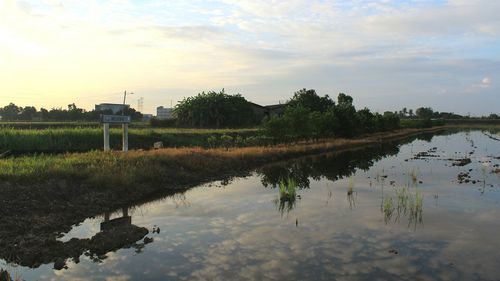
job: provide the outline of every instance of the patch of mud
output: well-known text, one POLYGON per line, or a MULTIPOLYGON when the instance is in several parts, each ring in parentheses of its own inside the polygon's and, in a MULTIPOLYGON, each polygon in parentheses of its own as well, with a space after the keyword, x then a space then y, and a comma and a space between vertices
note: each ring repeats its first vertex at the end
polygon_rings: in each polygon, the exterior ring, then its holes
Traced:
POLYGON ((465 166, 471 163, 472 162, 470 158, 463 158, 461 159, 456 159, 451 161, 454 161, 451 166, 465 166))

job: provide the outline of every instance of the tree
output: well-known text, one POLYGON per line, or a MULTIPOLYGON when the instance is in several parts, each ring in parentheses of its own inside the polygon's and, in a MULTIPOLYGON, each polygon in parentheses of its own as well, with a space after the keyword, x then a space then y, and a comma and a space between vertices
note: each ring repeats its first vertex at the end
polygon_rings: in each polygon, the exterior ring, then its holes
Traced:
POLYGON ((398 115, 392 112, 388 111, 386 112, 384 112, 383 119, 384 117, 385 130, 394 130, 399 128, 400 126, 400 119, 398 115))
POLYGON ((421 108, 417 108, 415 113, 418 118, 425 119, 429 119, 433 117, 434 112, 432 108, 428 107, 419 107, 421 108))
POLYGON ((371 113, 369 109, 365 107, 365 108, 356 112, 356 120, 358 125, 357 127, 358 133, 372 133, 376 131, 376 125, 375 118, 374 114, 371 113))
MULTIPOLYGON (((138 121, 142 120, 143 116, 144 115, 140 112, 135 110, 134 108, 126 107, 124 111, 124 115, 129 116, 130 116, 132 121, 138 121)), ((116 114, 121 115, 122 113, 122 111, 120 111, 116 114)), ((105 112, 101 114, 111 114, 106 112, 105 112)), ((112 115, 112 112, 111 113, 112 115)))
POLYGON ((174 114, 177 118, 178 125, 182 126, 197 127, 240 127, 252 125, 255 120, 254 114, 251 105, 245 98, 240 95, 229 95, 225 93, 224 89, 220 92, 203 92, 193 97, 186 98, 177 105, 174 110, 174 114))
POLYGON ((13 103, 11 103, 1 109, 0 110, 0 115, 1 115, 3 120, 13 121, 18 119, 18 116, 21 110, 22 109, 13 103))
POLYGON ((40 116, 41 120, 44 120, 45 121, 49 119, 49 111, 46 109, 45 108, 41 108, 40 111, 40 116))
POLYGON ((37 113, 37 109, 35 107, 31 106, 27 106, 23 108, 20 108, 20 111, 18 115, 18 119, 20 120, 27 121, 31 121, 35 117, 37 113))
POLYGON ((353 98, 343 93, 339 93, 337 100, 337 104, 334 108, 334 113, 337 123, 335 126, 335 135, 345 137, 350 137, 354 136, 355 132, 355 118, 356 110, 353 104, 353 98))
POLYGON ((316 93, 314 89, 310 89, 308 90, 304 88, 294 93, 294 95, 291 100, 287 102, 288 107, 292 107, 301 106, 313 112, 317 111, 320 112, 325 112, 336 104, 332 101, 328 95, 321 97, 316 93))

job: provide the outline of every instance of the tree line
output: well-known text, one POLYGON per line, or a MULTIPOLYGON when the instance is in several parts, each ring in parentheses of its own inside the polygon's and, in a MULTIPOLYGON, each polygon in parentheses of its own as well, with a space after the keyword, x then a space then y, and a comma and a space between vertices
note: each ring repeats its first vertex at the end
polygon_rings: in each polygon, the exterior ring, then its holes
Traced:
MULTIPOLYGON (((415 110, 404 108, 402 110, 393 112, 387 111, 382 114, 372 112, 367 108, 357 111, 352 104, 353 98, 341 92, 338 97, 336 102, 328 96, 319 96, 314 89, 303 89, 294 93, 293 97, 286 102, 286 118, 291 119, 303 118, 324 119, 324 123, 335 123, 338 128, 330 128, 329 131, 336 131, 340 135, 346 136, 358 134, 357 129, 347 129, 351 126, 361 125, 367 128, 361 131, 371 132, 391 129, 397 125, 397 119, 419 119, 427 121, 431 119, 465 119, 470 117, 448 112, 438 112, 429 107, 420 107, 415 110)), ((233 95, 226 94, 224 90, 217 92, 203 92, 195 96, 186 98, 177 104, 174 110, 174 119, 161 122, 157 120, 152 121, 153 125, 161 126, 163 124, 170 126, 215 128, 226 127, 246 127, 254 125, 260 125, 262 120, 257 119, 250 103, 239 94, 233 95)), ((496 114, 492 114, 485 118, 496 119, 500 117, 496 114)), ((307 124, 306 120, 296 121, 301 124, 307 124)), ((263 126, 269 126, 266 119, 263 126)), ((281 120, 272 122, 285 122, 281 120)), ((320 135, 324 134, 316 132, 320 135)))
POLYGON ((336 102, 329 97, 328 95, 321 97, 312 89, 303 89, 294 93, 294 95, 288 103, 283 116, 273 116, 264 120, 261 126, 264 134, 279 142, 301 139, 315 139, 327 137, 351 137, 366 133, 370 133, 393 130, 400 127, 400 119, 398 115, 388 111, 383 114, 372 113, 367 107, 357 111, 353 103, 353 98, 343 93, 338 94, 336 102))
MULTIPOLYGON (((79 108, 73 103, 68 105, 66 109, 60 108, 53 108, 49 110, 42 108, 38 109, 33 106, 20 107, 13 103, 0 108, 1 121, 99 121, 101 114, 113 114, 112 110, 101 110, 103 111, 96 110, 86 111, 85 109, 79 108)), ((124 114, 132 117, 132 120, 137 121, 142 120, 142 114, 134 109, 132 108, 126 108, 124 114)), ((120 115, 121 111, 116 114, 120 115)))
MULTIPOLYGON (((470 116, 465 116, 461 115, 451 112, 443 112, 435 111, 430 107, 419 107, 414 111, 405 107, 401 111, 395 112, 400 118, 405 119, 470 119, 470 116)), ((481 119, 500 119, 499 115, 492 113, 487 116, 478 117, 481 119)))

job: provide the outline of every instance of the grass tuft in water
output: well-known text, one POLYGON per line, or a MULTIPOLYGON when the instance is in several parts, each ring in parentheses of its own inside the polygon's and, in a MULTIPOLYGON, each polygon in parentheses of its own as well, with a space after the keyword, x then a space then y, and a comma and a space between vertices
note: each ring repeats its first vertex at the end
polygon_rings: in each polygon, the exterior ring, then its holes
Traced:
POLYGON ((408 226, 417 224, 423 222, 423 197, 421 193, 417 188, 414 193, 409 191, 408 187, 396 188, 396 198, 390 197, 384 199, 382 205, 382 211, 384 214, 384 219, 386 224, 390 222, 394 219, 394 223, 395 222, 399 221, 400 217, 403 216, 407 218, 408 222, 408 226))
POLYGON ((410 176, 413 184, 416 185, 418 181, 418 170, 417 172, 414 168, 410 173, 410 176))
POLYGON ((280 196, 279 200, 274 201, 276 202, 278 208, 282 215, 286 212, 287 213, 291 211, 295 207, 297 196, 298 198, 296 191, 298 186, 296 181, 292 178, 287 178, 289 179, 280 181, 279 186, 279 192, 280 196))
POLYGON ((289 179, 285 181, 283 180, 279 183, 280 193, 280 200, 283 201, 287 201, 292 202, 296 200, 296 193, 297 185, 296 181, 292 178, 287 178, 289 179))
POLYGON ((390 222, 391 219, 394 212, 395 208, 392 197, 388 197, 390 198, 385 198, 383 202, 383 211, 385 216, 384 219, 386 224, 390 222))

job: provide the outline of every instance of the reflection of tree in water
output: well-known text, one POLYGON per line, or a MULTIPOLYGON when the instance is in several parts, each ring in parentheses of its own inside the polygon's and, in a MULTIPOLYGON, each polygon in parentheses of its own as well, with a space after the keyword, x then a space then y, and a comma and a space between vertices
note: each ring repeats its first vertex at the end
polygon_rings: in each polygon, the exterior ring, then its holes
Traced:
POLYGON ((423 133, 419 135, 418 134, 417 139, 420 140, 428 142, 431 142, 433 138, 436 134, 434 133, 423 133))
POLYGON ((347 151, 339 153, 333 153, 316 156, 306 157, 291 161, 270 165, 263 167, 257 171, 261 176, 262 184, 266 187, 276 188, 280 182, 289 178, 293 178, 297 183, 299 189, 310 188, 310 179, 317 180, 324 178, 334 181, 353 175, 357 169, 367 170, 377 161, 387 156, 394 155, 399 152, 399 148, 397 144, 393 143, 387 143, 374 148, 369 148, 352 151, 347 151))

